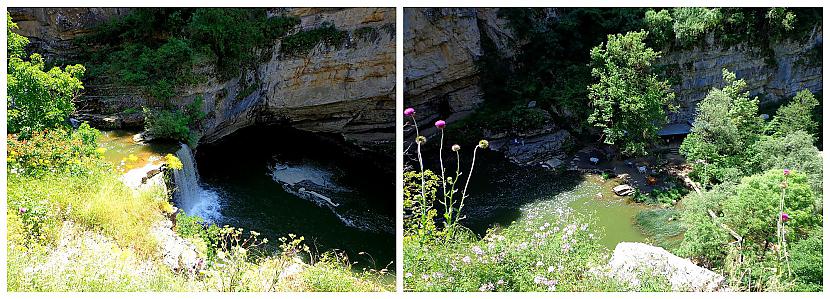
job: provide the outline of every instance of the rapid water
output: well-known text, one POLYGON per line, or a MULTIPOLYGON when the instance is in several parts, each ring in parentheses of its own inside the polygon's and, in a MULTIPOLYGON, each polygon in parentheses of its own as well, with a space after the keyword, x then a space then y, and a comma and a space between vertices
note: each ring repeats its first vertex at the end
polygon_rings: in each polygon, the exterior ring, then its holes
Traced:
POLYGON ((186 144, 182 144, 180 149, 176 152, 176 156, 181 160, 183 166, 181 170, 174 170, 174 180, 176 187, 174 195, 174 200, 177 206, 183 210, 186 214, 198 216, 210 222, 217 222, 222 219, 221 210, 222 205, 219 194, 215 191, 204 188, 201 184, 196 163, 191 150, 186 144))

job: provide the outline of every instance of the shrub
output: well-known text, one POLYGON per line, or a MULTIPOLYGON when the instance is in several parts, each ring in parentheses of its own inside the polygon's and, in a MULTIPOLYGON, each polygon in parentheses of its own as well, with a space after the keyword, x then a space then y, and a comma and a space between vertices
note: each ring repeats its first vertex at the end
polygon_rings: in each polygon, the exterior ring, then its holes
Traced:
POLYGON ((17 173, 35 176, 39 176, 47 174, 78 174, 87 172, 90 165, 99 164, 97 148, 98 148, 97 139, 101 134, 97 130, 90 128, 88 124, 83 123, 76 132, 68 132, 61 129, 55 129, 38 132, 32 132, 28 139, 21 139, 19 135, 9 135, 8 142, 8 155, 7 160, 8 166, 12 173, 17 173))
POLYGON ((661 9, 660 11, 649 9, 645 14, 644 21, 647 27, 651 37, 656 45, 666 45, 671 43, 674 39, 673 25, 674 21, 669 11, 665 9, 661 9))
POLYGON ((675 21, 673 28, 677 39, 682 45, 687 46, 696 42, 707 33, 711 32, 721 24, 723 16, 719 8, 710 9, 701 7, 680 7, 673 9, 673 14, 675 21))
POLYGON ((323 44, 328 47, 341 45, 345 41, 347 34, 345 31, 339 30, 332 24, 326 23, 320 27, 300 32, 286 36, 282 41, 281 50, 285 54, 293 56, 301 56, 306 55, 319 44, 323 44))
POLYGON ((145 108, 144 112, 145 116, 145 130, 151 135, 156 138, 171 139, 181 141, 186 143, 190 143, 191 137, 191 132, 189 126, 190 123, 188 117, 177 111, 159 110, 155 111, 145 108))
POLYGON ((723 77, 725 85, 723 89, 712 89, 699 104, 691 132, 683 142, 680 148, 680 152, 693 167, 693 171, 690 175, 703 185, 709 185, 729 181, 736 182, 744 175, 748 174, 750 159, 754 144, 761 134, 762 130, 762 120, 758 115, 758 98, 749 99, 746 89, 746 82, 742 80, 736 80, 735 74, 723 69, 723 77))
POLYGON ((822 180, 823 174, 822 157, 820 151, 813 145, 814 141, 814 137, 803 131, 795 131, 785 135, 779 134, 772 136, 763 136, 756 142, 752 146, 754 155, 750 157, 751 169, 753 173, 758 173, 773 169, 782 169, 786 168, 797 171, 807 176, 810 185, 817 194, 821 192, 822 188, 822 180))

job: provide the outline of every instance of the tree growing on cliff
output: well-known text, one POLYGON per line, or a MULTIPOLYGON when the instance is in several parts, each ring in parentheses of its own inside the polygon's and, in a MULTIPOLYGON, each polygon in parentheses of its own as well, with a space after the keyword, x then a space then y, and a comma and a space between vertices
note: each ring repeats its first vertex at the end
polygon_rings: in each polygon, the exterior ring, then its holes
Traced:
POLYGON ((747 85, 744 80, 736 80, 735 74, 724 69, 723 78, 725 86, 721 89, 715 88, 711 90, 703 100, 699 103, 697 113, 690 133, 681 145, 680 152, 693 167, 692 177, 706 185, 729 181, 737 181, 751 170, 751 159, 754 143, 761 137, 763 120, 758 116, 758 98, 749 99, 749 92, 745 92, 747 85))
POLYGON ((602 129, 604 143, 619 145, 625 155, 644 155, 648 145, 657 138, 656 133, 666 120, 666 110, 675 96, 667 80, 660 80, 653 70, 653 63, 661 54, 646 46, 644 41, 649 33, 645 31, 609 35, 607 42, 593 48, 590 53, 592 61, 592 75, 597 82, 588 87, 590 103, 594 110, 588 119, 589 123, 602 129))
POLYGON ((28 43, 28 39, 13 32, 17 25, 7 16, 8 56, 8 96, 7 100, 8 118, 8 133, 20 133, 23 137, 30 136, 32 132, 50 128, 62 127, 68 125, 67 118, 74 110, 73 100, 83 88, 80 78, 86 69, 81 65, 74 65, 66 66, 64 70, 56 67, 44 72, 45 64, 44 59, 37 53, 30 55, 26 61, 24 48, 28 43))

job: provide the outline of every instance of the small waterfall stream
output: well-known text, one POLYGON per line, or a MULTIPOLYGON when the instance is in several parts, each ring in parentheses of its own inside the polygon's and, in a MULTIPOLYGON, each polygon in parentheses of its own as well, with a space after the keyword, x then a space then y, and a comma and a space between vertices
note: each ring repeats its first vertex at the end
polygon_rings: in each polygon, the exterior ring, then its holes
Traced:
POLYGON ((176 203, 187 215, 196 215, 210 222, 215 222, 221 219, 221 205, 220 198, 217 192, 203 188, 199 180, 199 176, 194 157, 190 148, 186 144, 182 144, 180 149, 176 152, 176 156, 181 160, 183 166, 181 170, 174 171, 174 181, 176 186, 176 190, 174 196, 176 203))

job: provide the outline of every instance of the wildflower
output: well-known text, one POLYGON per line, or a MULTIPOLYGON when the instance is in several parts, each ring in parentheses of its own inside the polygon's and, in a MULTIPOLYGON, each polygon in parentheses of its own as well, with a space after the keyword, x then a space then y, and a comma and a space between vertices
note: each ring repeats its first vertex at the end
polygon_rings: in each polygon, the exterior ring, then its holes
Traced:
POLYGON ((471 258, 468 256, 466 256, 462 258, 462 262, 469 264, 471 262, 471 258))
POLYGON ((783 172, 784 175, 786 176, 790 175, 790 170, 788 169, 784 169, 783 172))
POLYGON ((781 213, 781 219, 783 222, 787 222, 790 218, 788 214, 786 213, 781 213))
POLYGON ((477 255, 482 255, 484 253, 482 249, 478 246, 474 246, 472 249, 473 253, 475 253, 477 255))
POLYGON ((566 252, 568 252, 571 248, 571 247, 570 243, 566 243, 562 245, 562 249, 563 253, 566 252))
POLYGON ((412 277, 412 273, 407 272, 405 275, 405 278, 408 278, 412 277))
POLYGON ((480 140, 478 147, 482 148, 483 149, 487 149, 489 146, 489 142, 486 140, 480 140))
POLYGON ((439 120, 435 122, 435 126, 439 129, 444 129, 445 125, 446 127, 446 122, 443 120, 439 120))
POLYGON ((455 152, 459 151, 461 149, 460 145, 456 144, 455 143, 452 147, 452 151, 455 152))
POLYGON ((549 266, 547 270, 547 272, 554 272, 555 270, 556 269, 552 266, 549 266))
POLYGON ((20 207, 19 209, 19 213, 21 213, 22 214, 27 212, 28 210, 28 209, 24 207, 20 207))
POLYGON ((441 278, 443 278, 444 274, 440 272, 436 272, 432 274, 432 277, 440 279, 441 278))
POLYGON ((499 279, 496 284, 498 285, 502 285, 504 284, 504 280, 503 279, 499 279))
POLYGON ((406 116, 410 116, 414 115, 415 111, 415 109, 410 107, 411 108, 406 108, 404 111, 404 115, 406 116))
POLYGON ((545 264, 541 261, 537 261, 536 266, 537 267, 543 267, 544 265, 545 264))
POLYGON ((427 274, 423 274, 421 278, 424 280, 428 280, 430 277, 431 276, 427 274))
POLYGON ((420 146, 421 145, 425 144, 426 140, 426 137, 422 136, 417 136, 416 139, 416 144, 417 142, 420 146))
POLYGON ((548 286, 548 290, 551 291, 555 291, 557 283, 557 281, 552 279, 544 282, 544 284, 548 286))
POLYGON ((535 278, 534 276, 534 283, 539 284, 541 284, 548 280, 544 277, 540 276, 536 276, 535 278))
POLYGON ((479 291, 484 292, 492 291, 494 290, 494 286, 492 283, 488 283, 486 284, 482 284, 482 285, 479 289, 479 291))

